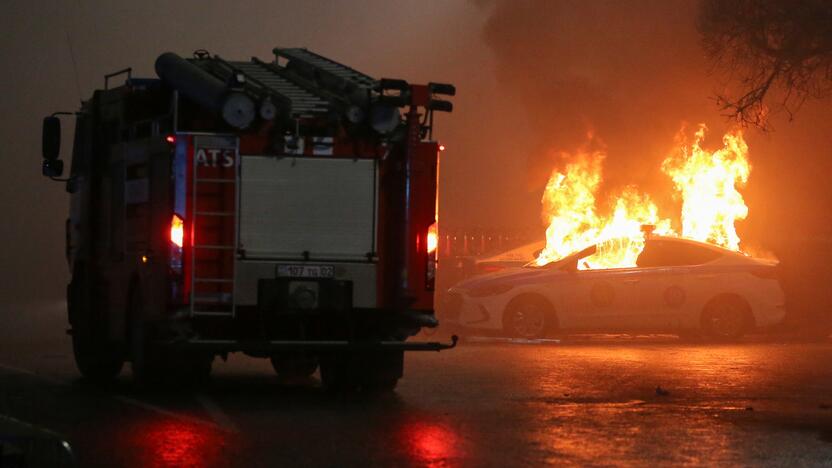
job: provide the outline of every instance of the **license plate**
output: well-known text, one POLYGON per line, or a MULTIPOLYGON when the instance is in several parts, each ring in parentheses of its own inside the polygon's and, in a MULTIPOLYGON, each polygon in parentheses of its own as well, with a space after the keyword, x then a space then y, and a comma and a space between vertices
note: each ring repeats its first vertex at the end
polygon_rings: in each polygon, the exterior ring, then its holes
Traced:
POLYGON ((335 275, 335 270, 334 266, 328 265, 309 265, 287 264, 278 264, 276 273, 278 277, 312 278, 333 278, 335 275))

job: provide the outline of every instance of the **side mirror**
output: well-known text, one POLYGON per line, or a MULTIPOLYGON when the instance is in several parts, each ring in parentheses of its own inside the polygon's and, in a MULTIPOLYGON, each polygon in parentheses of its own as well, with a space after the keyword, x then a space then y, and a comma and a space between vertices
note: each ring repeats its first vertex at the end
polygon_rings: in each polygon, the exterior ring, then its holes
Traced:
POLYGON ((43 159, 42 172, 43 176, 53 178, 60 177, 63 173, 63 169, 64 165, 62 160, 58 159, 48 160, 50 159, 43 159))
POLYGON ((42 136, 42 157, 47 161, 54 161, 58 159, 60 151, 61 131, 60 119, 53 115, 54 116, 45 117, 43 121, 42 136))

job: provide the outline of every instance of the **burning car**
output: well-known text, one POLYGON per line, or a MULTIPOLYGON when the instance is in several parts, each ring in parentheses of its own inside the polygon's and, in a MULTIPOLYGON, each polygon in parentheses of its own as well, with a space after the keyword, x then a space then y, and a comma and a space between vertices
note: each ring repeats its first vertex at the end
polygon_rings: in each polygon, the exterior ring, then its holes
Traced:
POLYGON ((557 332, 580 331, 619 331, 697 333, 716 339, 736 339, 752 329, 776 324, 785 317, 784 296, 777 277, 777 261, 759 259, 711 244, 673 236, 652 235, 649 231, 637 241, 639 252, 634 266, 619 268, 596 267, 599 258, 611 251, 633 246, 634 239, 615 239, 601 242, 559 260, 539 266, 534 262, 522 267, 480 276, 461 282, 449 290, 446 318, 467 330, 502 331, 510 336, 525 338, 540 338, 557 332))

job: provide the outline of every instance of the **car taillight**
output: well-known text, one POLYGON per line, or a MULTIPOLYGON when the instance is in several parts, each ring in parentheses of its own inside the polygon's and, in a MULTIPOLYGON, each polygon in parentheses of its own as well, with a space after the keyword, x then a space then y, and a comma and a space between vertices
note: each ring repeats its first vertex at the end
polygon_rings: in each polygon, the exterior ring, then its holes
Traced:
POLYGON ((183 247, 184 233, 184 221, 177 214, 173 214, 170 227, 170 239, 173 244, 181 249, 183 247))

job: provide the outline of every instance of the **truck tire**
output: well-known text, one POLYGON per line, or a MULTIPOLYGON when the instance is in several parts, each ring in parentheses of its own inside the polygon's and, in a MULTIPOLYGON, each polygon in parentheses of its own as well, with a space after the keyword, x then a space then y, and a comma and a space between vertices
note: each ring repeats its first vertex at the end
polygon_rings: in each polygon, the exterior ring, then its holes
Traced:
POLYGON ((144 301, 138 285, 134 285, 130 290, 128 303, 127 324, 127 339, 129 347, 129 357, 134 380, 141 384, 148 384, 160 380, 163 375, 163 360, 153 345, 150 326, 144 321, 144 301))
POLYGON ((321 380, 326 390, 332 392, 353 392, 360 389, 370 393, 379 393, 393 391, 402 375, 403 363, 403 351, 398 351, 386 352, 354 352, 330 355, 321 358, 321 380))
POLYGON ((376 353, 367 359, 365 369, 362 375, 362 389, 368 392, 381 393, 392 392, 395 388, 403 373, 403 361, 404 353, 401 351, 376 353))
POLYGON ((124 362, 122 354, 118 348, 108 340, 106 333, 106 324, 101 321, 95 303, 89 296, 90 292, 87 286, 86 272, 81 268, 76 268, 73 274, 73 278, 67 289, 67 300, 68 312, 72 329, 71 334, 74 359, 77 367, 83 378, 93 382, 101 383, 112 381, 120 373, 124 362))
POLYGON ((352 364, 353 360, 349 354, 333 354, 321 357, 320 362, 320 366, 321 380, 325 390, 331 393, 347 393, 357 391, 360 386, 360 382, 356 370, 352 364))
POLYGON ((273 368, 278 375, 282 377, 294 378, 299 377, 309 377, 313 375, 318 368, 318 360, 314 356, 300 355, 276 355, 271 357, 270 360, 273 368))

